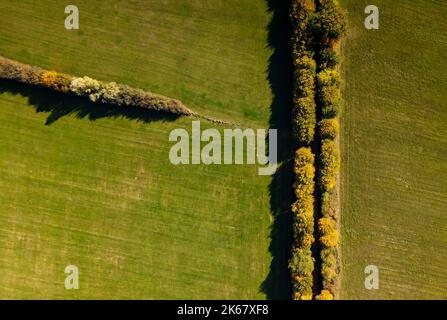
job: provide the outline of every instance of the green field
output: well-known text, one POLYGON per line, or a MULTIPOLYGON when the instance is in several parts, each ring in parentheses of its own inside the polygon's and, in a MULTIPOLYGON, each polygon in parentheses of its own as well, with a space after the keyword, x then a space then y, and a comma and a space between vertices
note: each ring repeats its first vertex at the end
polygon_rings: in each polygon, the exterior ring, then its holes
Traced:
POLYGON ((342 118, 343 132, 342 183, 343 267, 341 297, 355 299, 410 299, 447 298, 447 217, 446 213, 447 203, 447 68, 445 62, 447 58, 447 5, 445 1, 425 0, 374 1, 381 11, 381 25, 378 31, 368 31, 363 27, 364 9, 371 2, 355 0, 343 0, 342 5, 350 11, 350 29, 343 49, 346 107, 342 118), (364 268, 370 264, 378 266, 380 271, 380 289, 369 291, 364 288, 364 268))
MULTIPOLYGON (((258 176, 256 166, 193 166, 175 167, 169 163, 169 132, 176 128, 190 128, 191 119, 152 118, 137 112, 109 110, 81 101, 2 81, 0 85, 0 240, 0 298, 121 298, 172 299, 263 298, 272 296, 268 283, 272 253, 269 249, 271 228, 273 220, 269 190, 271 178, 258 176), (65 265, 76 264, 80 271, 80 290, 64 290, 65 265)), ((22 62, 77 75, 87 75, 103 80, 120 82, 179 99, 195 111, 256 128, 268 128, 272 95, 267 75, 269 58, 272 53, 267 44, 268 27, 271 17, 265 1, 212 0, 157 1, 76 1, 80 11, 80 31, 64 30, 64 5, 54 1, 0 1, 0 54, 22 62)))
MULTIPOLYGON (((259 177, 255 166, 172 166, 168 160, 170 130, 190 127, 192 118, 175 118, 128 109, 110 108, 5 81, 0 83, 0 299, 84 298, 165 299, 257 299, 290 297, 286 262, 290 232, 287 217, 279 214, 288 210, 293 176, 287 165, 274 177, 259 177), (73 264, 80 269, 80 290, 64 290, 65 266, 73 264)), ((341 213, 342 219, 342 299, 447 298, 447 217, 444 212, 447 205, 447 65, 447 4, 441 0, 376 0, 381 14, 380 31, 368 31, 363 27, 365 0, 340 0, 349 13, 349 33, 342 46, 345 108, 341 117, 342 133, 341 213), (364 288, 365 266, 378 265, 380 272, 380 289, 369 291, 364 288)), ((182 100, 188 107, 200 113, 248 127, 261 128, 280 125, 288 116, 287 53, 272 50, 269 45, 278 46, 278 39, 270 40, 269 27, 272 17, 267 4, 280 3, 274 0, 217 0, 75 1, 80 10, 80 31, 64 30, 64 4, 57 1, 0 1, 0 55, 22 62, 79 76, 86 75, 105 81, 116 81, 182 100)), ((279 151, 287 153, 287 139, 279 151)), ((287 17, 283 16, 274 23, 282 25, 287 17)))
POLYGON ((133 1, 122 0, 96 1, 76 1, 80 14, 80 29, 67 31, 64 26, 66 4, 56 1, 16 1, 6 0, 0 2, 0 54, 19 61, 76 75, 89 75, 99 79, 124 83, 179 99, 196 111, 210 113, 218 117, 236 122, 256 122, 262 124, 268 119, 271 95, 265 73, 271 50, 266 49, 268 26, 270 19, 265 0, 235 1, 231 0, 133 1))

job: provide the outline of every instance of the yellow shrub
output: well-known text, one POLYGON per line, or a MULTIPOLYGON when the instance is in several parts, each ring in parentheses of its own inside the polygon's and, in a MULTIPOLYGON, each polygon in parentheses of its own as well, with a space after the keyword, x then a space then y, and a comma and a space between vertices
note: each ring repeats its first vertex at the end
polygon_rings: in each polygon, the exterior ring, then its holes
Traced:
POLYGON ((336 224, 334 220, 330 218, 326 217, 324 217, 320 219, 318 223, 319 227, 320 234, 324 235, 336 230, 336 224))
POLYGON ((332 294, 327 290, 322 290, 320 294, 321 295, 316 296, 316 300, 334 300, 334 298, 332 294))
POLYGON ((338 275, 337 268, 337 266, 333 265, 334 266, 330 266, 323 264, 321 273, 323 278, 323 286, 327 286, 332 285, 335 281, 338 275))
POLYGON ((300 197, 300 199, 295 202, 292 206, 292 210, 296 215, 307 216, 313 216, 314 206, 314 200, 313 196, 309 195, 305 195, 307 196, 300 197))
POLYGON ((311 150, 310 148, 306 148, 304 147, 297 150, 295 156, 295 166, 302 166, 309 163, 314 163, 314 155, 311 150))
POLYGON ((308 294, 310 293, 304 295, 300 295, 302 296, 298 299, 300 300, 304 300, 309 301, 307 300, 312 300, 312 294, 308 294))
POLYGON ((307 54, 304 54, 301 56, 296 57, 295 62, 295 64, 298 68, 303 69, 307 69, 315 71, 316 69, 316 63, 314 59, 307 54))
POLYGON ((333 189, 336 185, 336 179, 338 175, 340 164, 340 156, 338 148, 335 142, 331 140, 326 139, 322 141, 320 157, 320 165, 319 186, 321 190, 325 192, 333 189))
POLYGON ((334 140, 339 134, 339 123, 337 119, 335 118, 331 118, 333 119, 324 119, 320 121, 319 126, 319 132, 321 139, 329 139, 334 140))
POLYGON ((64 92, 64 93, 68 92, 70 85, 71 81, 71 77, 67 75, 55 72, 56 71, 47 71, 42 74, 42 85, 51 89, 58 91, 64 92))
POLYGON ((333 231, 320 237, 320 241, 322 245, 329 248, 337 246, 339 242, 339 234, 337 230, 333 230, 333 231))

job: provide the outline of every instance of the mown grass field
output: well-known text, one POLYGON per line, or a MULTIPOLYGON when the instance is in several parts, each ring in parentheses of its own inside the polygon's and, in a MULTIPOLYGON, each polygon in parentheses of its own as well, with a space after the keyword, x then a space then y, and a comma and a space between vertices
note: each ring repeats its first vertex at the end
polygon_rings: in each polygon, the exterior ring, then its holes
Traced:
POLYGON ((381 12, 381 23, 379 31, 368 31, 363 27, 364 9, 371 2, 355 0, 343 0, 342 5, 350 11, 350 29, 344 47, 344 69, 346 106, 342 119, 343 129, 342 186, 343 268, 341 297, 347 299, 410 299, 447 298, 447 217, 446 213, 447 201, 447 69, 445 63, 447 56, 447 5, 445 1, 423 0, 375 1, 381 12), (378 266, 380 271, 380 289, 369 291, 364 288, 364 268, 370 264, 378 266))
MULTIPOLYGON (((175 167, 169 163, 169 132, 176 128, 190 128, 191 119, 149 119, 142 115, 108 111, 87 103, 4 82, 0 83, 0 239, 0 298, 129 298, 136 299, 207 298, 264 298, 268 293, 260 288, 268 275, 271 258, 269 234, 272 221, 269 192, 270 177, 258 177, 256 166, 195 166, 175 167), (80 290, 64 290, 65 265, 76 264, 80 271, 80 290)), ((56 1, 4 1, 0 2, 0 54, 23 62, 77 75, 88 75, 102 80, 117 81, 179 99, 196 111, 248 126, 267 128, 272 97, 266 74, 271 51, 267 47, 267 29, 270 19, 265 1, 202 1, 77 1, 80 11, 80 31, 64 30, 64 5, 56 1)))
POLYGON ((37 1, 27 0, 19 2, 6 0, 0 3, 1 26, 0 41, 2 54, 25 63, 35 64, 48 69, 53 68, 76 75, 89 75, 99 79, 131 84, 137 87, 180 99, 193 109, 238 123, 255 122, 264 124, 269 115, 271 95, 265 74, 270 53, 267 48, 267 30, 270 17, 265 0, 238 1, 234 0, 135 1, 114 0, 104 1, 76 1, 80 14, 80 30, 67 31, 64 26, 66 4, 56 1, 37 1))

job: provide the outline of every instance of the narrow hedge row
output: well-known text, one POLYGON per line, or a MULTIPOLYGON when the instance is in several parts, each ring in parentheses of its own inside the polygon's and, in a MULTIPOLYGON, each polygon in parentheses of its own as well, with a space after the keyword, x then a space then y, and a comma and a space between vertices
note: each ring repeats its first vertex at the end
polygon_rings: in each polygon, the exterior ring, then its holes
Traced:
POLYGON ((321 147, 318 162, 319 167, 318 184, 321 194, 321 209, 322 217, 318 220, 321 266, 321 273, 323 281, 323 291, 315 298, 322 300, 332 300, 337 292, 337 283, 340 270, 339 247, 340 234, 339 229, 340 216, 339 207, 339 201, 336 187, 340 169, 340 154, 338 145, 339 127, 338 116, 340 108, 340 77, 337 70, 339 61, 336 47, 338 42, 345 32, 346 26, 345 17, 336 0, 317 0, 319 49, 318 56, 317 93, 317 102, 321 110, 321 119, 318 124, 321 147))
POLYGON ((315 179, 315 159, 311 149, 306 146, 297 150, 295 157, 294 170, 296 177, 296 181, 294 185, 296 200, 292 207, 292 211, 294 215, 293 228, 293 240, 292 257, 289 264, 293 285, 293 298, 297 300, 311 300, 313 296, 313 279, 312 275, 314 268, 314 260, 312 256, 311 247, 314 242, 314 201, 315 179))
POLYGON ((137 107, 151 110, 167 112, 180 115, 195 115, 192 111, 183 105, 180 101, 134 88, 124 85, 111 82, 103 82, 87 77, 80 78, 69 75, 47 70, 17 62, 0 56, 0 78, 8 79, 23 83, 46 88, 63 93, 67 93, 85 97, 94 102, 100 102, 113 105, 137 107))
POLYGON ((292 5, 290 16, 293 28, 292 41, 292 53, 294 64, 293 107, 292 131, 296 144, 304 146, 296 151, 294 169, 296 180, 294 187, 296 200, 292 206, 293 220, 293 233, 292 256, 289 262, 289 267, 291 275, 293 292, 293 298, 297 300, 311 300, 313 296, 313 281, 314 261, 311 248, 314 241, 314 201, 315 179, 315 157, 309 146, 314 139, 316 123, 316 108, 315 91, 316 63, 312 46, 312 24, 316 9, 314 0, 292 0, 292 5))
POLYGON ((313 41, 312 36, 312 29, 315 13, 315 5, 314 0, 292 0, 291 18, 293 30, 292 37, 292 55, 294 63, 294 79, 293 102, 293 135, 297 142, 304 145, 310 144, 314 138, 316 123, 315 81, 316 69, 316 63, 314 59, 314 52, 312 46, 313 41))
POLYGON ((312 299, 314 261, 311 248, 314 241, 314 217, 315 157, 310 147, 314 139, 317 120, 317 105, 321 116, 318 127, 321 146, 317 161, 318 169, 317 181, 321 196, 321 206, 322 216, 318 222, 318 232, 320 248, 321 268, 323 283, 323 289, 316 299, 327 300, 334 298, 339 270, 338 248, 339 242, 339 225, 338 198, 336 188, 340 165, 340 156, 338 147, 339 125, 337 118, 340 107, 340 79, 337 69, 339 60, 335 45, 345 32, 346 27, 344 13, 339 7, 336 0, 292 0, 291 17, 293 30, 292 39, 292 54, 294 63, 293 122, 293 135, 297 143, 302 146, 295 154, 295 168, 296 181, 294 185, 296 200, 291 209, 294 215, 292 257, 289 263, 292 279, 294 299, 312 299))

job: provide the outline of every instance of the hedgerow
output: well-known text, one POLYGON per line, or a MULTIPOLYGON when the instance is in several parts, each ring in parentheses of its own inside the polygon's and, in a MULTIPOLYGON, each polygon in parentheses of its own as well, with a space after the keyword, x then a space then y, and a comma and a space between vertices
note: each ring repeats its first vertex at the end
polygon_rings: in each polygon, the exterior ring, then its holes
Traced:
POLYGON ((314 139, 316 124, 316 102, 315 98, 317 66, 314 56, 313 39, 313 33, 316 5, 314 0, 292 0, 292 7, 290 13, 290 17, 293 28, 291 43, 294 69, 292 134, 298 144, 304 146, 296 151, 294 169, 296 179, 294 186, 296 200, 292 206, 293 220, 293 234, 292 257, 289 262, 289 268, 291 273, 293 292, 293 298, 299 300, 309 300, 313 298, 313 279, 314 261, 311 248, 314 242, 314 219, 315 164, 315 158, 309 146, 314 139))
POLYGON ((292 0, 292 7, 290 15, 293 27, 292 40, 292 54, 295 70, 294 74, 293 103, 293 135, 298 143, 306 145, 310 144, 314 137, 316 122, 315 82, 316 68, 316 63, 314 58, 313 43, 313 25, 315 17, 315 4, 314 0, 292 0))
POLYGON ((40 85, 42 81, 42 74, 46 71, 41 68, 24 64, 5 58, 0 56, 0 77, 6 79, 12 80, 23 83, 33 85, 40 85))
MULTIPOLYGON (((319 242, 321 247, 323 286, 325 290, 316 299, 333 299, 333 285, 338 273, 338 262, 336 252, 339 241, 337 204, 333 205, 332 192, 336 186, 340 163, 340 157, 337 142, 339 131, 338 115, 340 107, 340 78, 336 68, 339 61, 335 45, 346 29, 343 13, 333 0, 292 0, 291 19, 293 28, 292 43, 292 54, 294 63, 293 110, 293 136, 300 145, 309 146, 314 140, 317 118, 316 109, 318 105, 322 119, 318 124, 321 147, 319 157, 318 184, 321 192, 323 217, 318 221, 319 242)), ((295 159, 295 168, 296 182, 294 186, 297 200, 292 207, 294 218, 293 232, 294 240, 292 255, 289 266, 292 274, 294 299, 312 299, 312 279, 313 263, 311 247, 314 242, 314 196, 315 160, 310 148, 302 148, 297 151, 295 159)))
POLYGON ((338 194, 336 186, 340 168, 340 154, 338 146, 339 126, 337 118, 340 108, 340 87, 341 81, 337 69, 339 61, 336 45, 346 30, 346 24, 345 13, 340 8, 336 0, 317 0, 317 12, 318 18, 315 26, 318 37, 318 44, 319 50, 316 55, 318 56, 317 97, 317 102, 320 109, 322 118, 319 122, 319 135, 321 139, 321 145, 319 159, 318 186, 321 192, 320 199, 322 216, 318 222, 318 232, 320 248, 321 272, 323 289, 316 299, 321 300, 332 300, 337 292, 337 281, 340 270, 339 251, 340 234, 339 229, 339 219, 340 215, 338 201, 338 194))
POLYGON ((295 155, 294 170, 296 177, 296 181, 294 185, 296 200, 292 207, 292 211, 294 215, 293 224, 293 234, 292 257, 289 262, 289 268, 291 273, 293 285, 293 298, 299 300, 308 300, 312 299, 312 294, 313 280, 312 273, 314 269, 314 260, 312 256, 311 247, 315 240, 313 235, 314 229, 314 204, 315 176, 315 158, 310 148, 303 147, 297 150, 295 155))
POLYGON ((0 56, 0 78, 8 79, 23 83, 47 88, 59 92, 72 94, 85 97, 94 102, 100 102, 113 105, 135 107, 151 110, 167 112, 182 115, 193 115, 195 114, 178 100, 173 99, 134 88, 124 85, 111 82, 103 82, 87 77, 75 77, 53 71, 49 71, 36 67, 23 64, 0 56))

